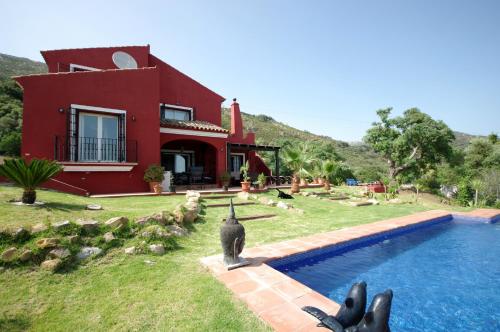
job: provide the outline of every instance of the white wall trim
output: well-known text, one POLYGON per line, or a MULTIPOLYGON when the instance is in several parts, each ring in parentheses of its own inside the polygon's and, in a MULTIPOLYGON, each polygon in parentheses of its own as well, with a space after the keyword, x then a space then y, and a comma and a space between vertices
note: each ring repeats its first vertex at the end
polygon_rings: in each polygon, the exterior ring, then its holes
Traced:
POLYGON ((134 166, 74 166, 62 165, 64 173, 65 172, 124 172, 131 171, 134 166))
POLYGON ((163 103, 162 102, 161 106, 165 106, 165 107, 177 109, 186 110, 192 111, 194 109, 191 107, 181 106, 169 104, 163 103))
POLYGON ((75 69, 81 69, 91 71, 99 71, 100 69, 92 67, 80 65, 71 63, 70 66, 70 72, 75 72, 74 68, 75 69))
POLYGON ((191 107, 180 106, 176 105, 161 103, 160 106, 160 117, 161 115, 161 109, 162 107, 166 107, 172 109, 176 109, 180 110, 189 111, 190 113, 190 119, 193 120, 194 120, 194 115, 193 110, 195 110, 191 107))
POLYGON ((174 134, 183 135, 206 137, 227 138, 229 134, 214 132, 200 131, 192 130, 188 130, 172 128, 167 128, 161 127, 160 129, 160 133, 174 134))
POLYGON ((72 108, 80 110, 85 110, 99 112, 111 113, 118 114, 126 114, 126 112, 125 110, 115 109, 100 107, 83 105, 75 104, 71 104, 71 108, 72 108))

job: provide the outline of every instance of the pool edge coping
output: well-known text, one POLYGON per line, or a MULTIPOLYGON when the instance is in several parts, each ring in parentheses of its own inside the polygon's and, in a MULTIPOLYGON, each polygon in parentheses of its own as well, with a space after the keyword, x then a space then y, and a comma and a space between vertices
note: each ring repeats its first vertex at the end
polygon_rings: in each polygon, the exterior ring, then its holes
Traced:
POLYGON ((400 229, 410 226, 434 221, 438 219, 457 216, 462 217, 474 218, 480 221, 496 221, 500 215, 500 209, 477 209, 469 212, 458 212, 442 210, 430 210, 409 215, 336 230, 254 247, 244 250, 241 256, 249 260, 251 265, 230 271, 225 268, 221 261, 221 255, 215 255, 202 258, 201 263, 221 282, 246 304, 249 309, 276 331, 327 331, 315 325, 319 322, 300 308, 307 305, 315 306, 331 314, 335 314, 339 308, 339 304, 266 264, 267 262, 310 251, 400 229))

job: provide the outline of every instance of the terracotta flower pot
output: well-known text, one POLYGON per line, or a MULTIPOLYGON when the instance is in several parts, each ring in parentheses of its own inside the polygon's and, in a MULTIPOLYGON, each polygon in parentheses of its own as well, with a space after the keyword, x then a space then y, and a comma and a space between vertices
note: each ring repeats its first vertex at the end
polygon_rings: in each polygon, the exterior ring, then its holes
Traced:
POLYGON ((241 181, 241 185, 243 193, 244 192, 249 192, 250 190, 251 183, 246 181, 241 181))
POLYGON ((154 186, 154 193, 158 195, 160 195, 162 193, 163 189, 161 185, 161 184, 158 183, 158 184, 154 186))
POLYGON ((317 178, 313 178, 313 184, 318 184, 319 183, 319 179, 317 178))
POLYGON ((156 192, 155 189, 155 187, 160 185, 160 182, 149 182, 150 191, 152 192, 156 192))
POLYGON ((324 189, 327 191, 329 191, 331 188, 330 182, 328 181, 324 181, 324 189))
POLYGON ((318 180, 318 184, 323 185, 325 184, 325 180, 323 178, 319 178, 318 180))

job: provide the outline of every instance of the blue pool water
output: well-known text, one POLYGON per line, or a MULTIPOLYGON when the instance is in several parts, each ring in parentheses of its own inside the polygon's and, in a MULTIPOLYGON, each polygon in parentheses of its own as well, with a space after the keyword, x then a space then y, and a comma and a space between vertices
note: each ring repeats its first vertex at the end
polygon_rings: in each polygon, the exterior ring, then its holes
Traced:
POLYGON ((500 223, 488 223, 475 220, 459 218, 437 220, 431 225, 419 226, 402 234, 390 234, 339 247, 334 246, 270 262, 271 266, 337 302, 341 303, 353 282, 364 280, 368 286, 368 305, 375 294, 390 287, 394 292, 390 323, 392 331, 455 331, 500 331, 500 223))

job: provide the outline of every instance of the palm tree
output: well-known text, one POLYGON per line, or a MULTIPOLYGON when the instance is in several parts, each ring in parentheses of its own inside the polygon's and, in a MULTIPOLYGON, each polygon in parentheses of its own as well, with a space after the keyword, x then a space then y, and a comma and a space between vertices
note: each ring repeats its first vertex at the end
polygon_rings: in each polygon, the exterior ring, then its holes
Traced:
POLYGON ((26 204, 33 204, 36 200, 36 193, 35 189, 45 182, 59 173, 62 169, 62 167, 53 161, 34 159, 28 164, 24 159, 6 159, 3 165, 0 165, 0 175, 12 181, 17 185, 23 188, 24 190, 22 198, 22 202, 26 204))
POLYGON ((292 192, 297 192, 301 189, 298 188, 298 183, 301 177, 305 177, 309 175, 309 168, 312 164, 314 160, 310 155, 309 150, 306 144, 302 145, 289 147, 284 150, 284 161, 287 165, 293 172, 292 192), (295 187, 293 186, 295 183, 295 187))
POLYGON ((478 203, 479 193, 483 188, 484 183, 479 179, 475 179, 471 181, 471 186, 474 190, 475 192, 474 201, 474 205, 478 207, 478 203))
POLYGON ((327 160, 322 162, 321 167, 321 174, 325 181, 324 182, 324 187, 326 191, 330 190, 330 178, 334 171, 336 166, 335 163, 329 160, 327 160))

